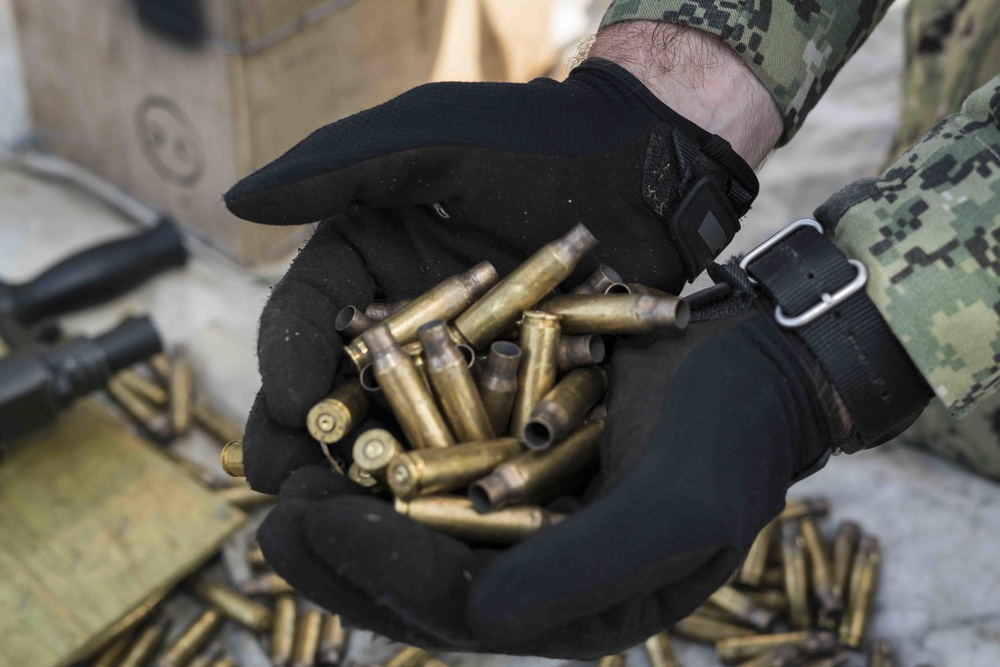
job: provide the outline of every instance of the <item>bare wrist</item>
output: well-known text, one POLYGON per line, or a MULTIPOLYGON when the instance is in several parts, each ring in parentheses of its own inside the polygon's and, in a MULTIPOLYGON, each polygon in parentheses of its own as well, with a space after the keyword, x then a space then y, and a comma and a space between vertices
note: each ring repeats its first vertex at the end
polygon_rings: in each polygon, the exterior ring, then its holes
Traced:
POLYGON ((699 126, 726 139, 751 167, 757 169, 780 138, 783 128, 782 116, 768 91, 735 51, 715 36, 703 31, 657 21, 631 21, 612 25, 599 32, 588 55, 613 61, 638 78, 664 103, 699 126))

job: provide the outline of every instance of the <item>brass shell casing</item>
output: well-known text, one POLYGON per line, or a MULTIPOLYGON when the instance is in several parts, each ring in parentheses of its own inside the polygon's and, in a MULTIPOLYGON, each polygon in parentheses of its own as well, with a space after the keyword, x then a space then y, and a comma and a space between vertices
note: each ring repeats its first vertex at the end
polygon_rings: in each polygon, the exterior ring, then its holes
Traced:
POLYGON ((637 333, 658 329, 685 329, 689 320, 689 309, 685 300, 678 297, 662 297, 622 294, 604 295, 560 295, 548 299, 540 305, 540 309, 560 316, 563 334, 624 334, 637 333))
POLYGON ((413 299, 406 299, 402 300, 389 302, 377 302, 371 303, 365 306, 364 311, 365 315, 370 319, 376 322, 384 321, 388 317, 398 312, 411 303, 413 299))
POLYGON ((479 393, 494 433, 499 434, 507 432, 517 390, 517 377, 522 355, 521 348, 516 344, 506 341, 497 341, 492 344, 478 381, 479 393))
POLYGON ((577 429, 561 442, 546 450, 526 452, 500 465, 490 474, 471 485, 469 491, 470 500, 478 511, 492 511, 513 504, 544 501, 564 491, 563 483, 570 480, 598 459, 600 438, 604 427, 604 420, 596 420, 587 423, 577 429))
POLYGON ((443 321, 438 320, 426 324, 418 330, 418 336, 423 348, 426 371, 434 394, 458 443, 474 442, 492 439, 494 434, 488 415, 479 394, 467 361, 451 338, 448 327, 443 321))
POLYGON ((333 390, 333 392, 310 409, 306 422, 307 428, 311 436, 318 441, 329 444, 338 442, 355 426, 367 416, 371 402, 369 394, 358 381, 352 380, 333 390))
POLYGON ((557 348, 557 371, 566 372, 578 367, 594 364, 599 364, 603 362, 606 354, 606 347, 602 336, 595 335, 561 336, 557 348))
POLYGON ((243 463, 243 451, 242 440, 233 440, 225 445, 221 451, 220 456, 220 463, 224 472, 233 477, 245 477, 245 471, 243 463))
POLYGON ((714 643, 728 638, 753 636, 758 633, 752 629, 703 617, 692 615, 676 623, 672 629, 675 634, 690 640, 703 643, 714 643))
POLYGON ((530 418, 525 424, 520 435, 521 440, 530 448, 536 450, 546 449, 564 438, 571 430, 582 422, 587 414, 605 393, 607 386, 607 377, 605 372, 597 366, 584 366, 571 371, 540 399, 532 411, 530 418))
POLYGON ((583 224, 578 224, 560 238, 544 246, 502 280, 485 295, 455 319, 454 328, 463 340, 477 350, 483 349, 509 327, 525 310, 530 309, 570 275, 580 260, 597 245, 597 240, 583 224))
MULTIPOLYGON (((450 321, 465 310, 497 283, 499 277, 493 265, 488 262, 481 262, 466 272, 447 279, 382 321, 400 346, 415 341, 419 327, 432 320, 450 321)), ((344 347, 345 352, 359 372, 373 359, 365 337, 357 337, 344 347)))
POLYGON ((387 325, 382 323, 366 332, 363 338, 371 351, 374 374, 390 407, 412 448, 444 447, 454 445, 454 439, 431 394, 409 356, 399 346, 393 338, 387 325))
POLYGON ((793 629, 806 630, 812 627, 809 599, 809 591, 805 543, 798 520, 792 519, 783 522, 781 543, 785 577, 785 590, 789 599, 790 611, 790 624, 793 629))
POLYGON ((379 479, 374 476, 370 473, 362 469, 355 463, 349 467, 347 477, 363 488, 367 489, 373 493, 378 493, 382 491, 383 487, 379 479))
POLYGON ((342 624, 341 617, 337 614, 326 613, 324 617, 320 636, 319 655, 319 663, 325 667, 329 667, 339 665, 344 655, 347 639, 347 634, 342 624))
POLYGON ((610 285, 623 282, 621 276, 609 266, 601 265, 586 281, 575 287, 571 291, 572 294, 603 294, 610 285))
POLYGON ((359 336, 365 331, 375 325, 377 321, 370 319, 363 310, 355 306, 351 305, 343 308, 336 316, 334 326, 336 331, 341 334, 345 340, 350 340, 359 336))
POLYGON ((870 611, 878 581, 878 573, 881 557, 878 542, 873 536, 862 536, 852 568, 848 610, 841 623, 839 632, 841 644, 856 649, 860 647, 864 640, 870 611))
POLYGON ((627 283, 624 283, 625 293, 636 295, 654 296, 661 297, 670 297, 677 296, 664 291, 635 282, 631 282, 627 283))
POLYGON ((159 621, 149 625, 142 629, 120 662, 115 663, 116 667, 143 667, 155 652, 163 640, 169 627, 169 620, 164 618, 159 621))
POLYGON ((126 632, 115 638, 109 643, 101 649, 100 654, 92 664, 91 667, 116 667, 122 657, 129 648, 131 638, 131 634, 126 632))
POLYGON ((431 656, 427 651, 413 646, 407 646, 394 655, 385 663, 384 667, 422 667, 431 656))
POLYGON ((829 509, 829 501, 824 497, 818 496, 787 499, 784 509, 779 517, 782 520, 796 519, 806 516, 827 516, 829 509))
POLYGON ((193 418, 192 412, 194 396, 194 380, 192 362, 185 346, 177 346, 172 357, 168 384, 169 388, 169 406, 171 427, 174 435, 181 435, 187 432, 190 428, 193 418))
MULTIPOLYGON (((760 585, 763 588, 778 588, 783 589, 785 585, 785 578, 783 566, 769 566, 765 570, 761 578, 760 585)), ((779 554, 780 552, 780 544, 779 546, 779 554)))
POLYGON ((815 522, 811 516, 806 516, 799 520, 809 559, 811 576, 812 590, 818 604, 818 626, 835 631, 844 612, 844 607, 839 597, 834 592, 830 559, 815 522))
POLYGON ((723 586, 714 592, 709 598, 710 602, 731 614, 742 622, 763 631, 768 630, 778 617, 776 613, 759 605, 749 596, 729 586, 723 586))
POLYGON ((767 565, 769 551, 774 540, 774 536, 779 525, 779 520, 773 520, 764 526, 758 534, 749 551, 738 573, 738 581, 749 586, 759 587, 767 565))
POLYGON ((468 499, 454 497, 440 496, 436 497, 417 498, 411 501, 396 500, 395 507, 397 511, 430 528, 469 541, 496 544, 512 544, 527 538, 547 527, 559 523, 566 515, 554 513, 538 507, 518 507, 485 514, 476 511, 468 499))
POLYGON ((162 443, 169 442, 173 434, 168 416, 162 413, 148 403, 131 389, 117 375, 109 380, 105 387, 108 394, 140 429, 156 441, 162 443))
POLYGON ((239 623, 256 632, 260 633, 269 629, 272 621, 271 611, 266 607, 248 598, 226 585, 205 576, 200 576, 195 581, 192 588, 193 593, 204 602, 216 608, 228 618, 239 623))
POLYGON ((389 486, 395 496, 408 501, 419 496, 456 490, 464 487, 488 474, 501 463, 518 455, 524 450, 517 438, 508 437, 459 445, 447 448, 428 449, 401 454, 390 463, 386 475, 389 486))
POLYGON ((310 609, 301 615, 296 633, 295 643, 292 654, 292 667, 313 667, 316 663, 316 658, 318 649, 323 618, 322 612, 317 609, 310 609))
POLYGON ((770 589, 772 590, 760 590, 745 592, 754 602, 760 606, 780 614, 786 613, 789 608, 789 603, 788 598, 783 591, 770 589))
POLYGON ((146 401, 155 406, 160 407, 165 407, 169 402, 169 394, 162 386, 131 369, 125 369, 116 373, 116 377, 133 393, 141 397, 146 401))
POLYGON ((220 444, 224 444, 242 437, 243 427, 221 412, 217 407, 206 401, 200 400, 193 405, 192 415, 196 424, 210 435, 220 444))
POLYGON ((791 646, 785 646, 773 649, 750 660, 741 664, 740 667, 789 667, 800 664, 801 653, 798 648, 791 646))
POLYGON ((530 418, 532 411, 537 403, 555 384, 557 376, 557 352, 561 329, 558 316, 538 311, 526 311, 523 318, 520 337, 520 345, 522 352, 517 381, 518 386, 510 421, 509 434, 520 438, 524 426, 530 418))
POLYGON ((837 645, 837 636, 832 632, 798 631, 727 639, 718 642, 716 649, 719 659, 726 664, 740 663, 781 647, 792 646, 807 655, 819 655, 833 652, 837 645))
POLYGON ((353 454, 354 464, 364 471, 377 478, 384 478, 387 468, 394 459, 405 451, 401 443, 386 429, 370 429, 360 434, 355 441, 353 448, 353 454))
POLYGON ((597 667, 623 667, 624 663, 624 654, 619 653, 614 655, 606 656, 600 659, 597 663, 597 667))
POLYGON ((669 635, 666 631, 662 631, 647 639, 644 644, 647 656, 651 667, 680 667, 669 635))
POLYGON ((295 592, 294 588, 282 577, 276 573, 272 572, 268 572, 247 580, 241 585, 240 590, 246 595, 283 595, 295 592))
POLYGON ((860 527, 855 522, 845 521, 840 524, 833 544, 832 571, 833 588, 835 593, 846 607, 850 581, 851 569, 861 535, 860 527))
POLYGON ((214 661, 209 667, 239 667, 239 666, 234 659, 227 656, 223 656, 214 661))
POLYGON ((247 563, 252 567, 262 567, 267 565, 266 561, 261 548, 257 542, 247 547, 246 558, 247 563))
POLYGON ((217 658, 221 657, 223 648, 219 642, 215 642, 188 663, 186 667, 211 667, 215 662, 217 658))
POLYGON ((181 667, 187 664, 195 655, 212 637, 221 625, 223 620, 221 612, 215 609, 208 609, 201 614, 172 644, 167 647, 157 662, 157 667, 181 667))

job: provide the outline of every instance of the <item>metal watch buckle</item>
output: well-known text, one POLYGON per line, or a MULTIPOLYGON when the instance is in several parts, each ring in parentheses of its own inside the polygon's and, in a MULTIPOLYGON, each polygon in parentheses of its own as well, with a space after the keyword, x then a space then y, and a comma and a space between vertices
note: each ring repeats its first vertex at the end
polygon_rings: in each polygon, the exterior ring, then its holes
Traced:
MULTIPOLYGON (((864 288, 868 278, 868 273, 864 263, 851 259, 847 261, 857 270, 857 275, 851 282, 832 294, 824 293, 819 297, 821 302, 797 316, 791 317, 785 315, 780 306, 776 307, 774 314, 776 322, 784 328, 798 328, 810 323, 864 288)), ((781 230, 744 256, 739 265, 753 286, 759 283, 747 271, 747 266, 794 232, 804 227, 812 227, 821 234, 825 233, 822 227, 817 221, 810 219, 800 219, 781 230)))

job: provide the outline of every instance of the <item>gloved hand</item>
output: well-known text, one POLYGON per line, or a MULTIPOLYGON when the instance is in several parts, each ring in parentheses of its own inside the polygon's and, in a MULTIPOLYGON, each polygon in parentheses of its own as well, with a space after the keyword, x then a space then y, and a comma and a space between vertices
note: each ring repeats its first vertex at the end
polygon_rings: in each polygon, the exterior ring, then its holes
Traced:
POLYGON ((257 535, 269 564, 307 597, 343 615, 345 621, 411 644, 468 650, 585 659, 613 653, 640 642, 688 614, 735 571, 760 528, 780 512, 788 485, 848 432, 838 401, 806 351, 766 313, 751 305, 719 319, 692 323, 684 335, 669 333, 628 337, 616 346, 610 372, 607 426, 602 440, 601 476, 583 498, 585 507, 561 523, 506 551, 474 547, 423 527, 395 512, 389 502, 367 495, 344 478, 318 466, 299 470, 283 485, 279 500, 257 535))
POLYGON ((258 348, 263 385, 245 430, 244 453, 248 481, 256 489, 274 494, 290 472, 323 456, 304 428, 306 412, 332 388, 341 362, 342 343, 333 325, 342 306, 416 296, 447 277, 489 259, 503 276, 536 250, 582 221, 601 243, 567 283, 580 282, 602 262, 614 266, 625 278, 675 293, 695 275, 736 229, 717 229, 706 235, 673 214, 686 195, 705 177, 712 177, 735 219, 745 213, 758 190, 753 170, 719 137, 706 132, 664 106, 635 77, 608 61, 592 60, 575 69, 563 83, 542 78, 527 84, 430 84, 415 89, 387 103, 318 130, 279 159, 238 183, 226 195, 227 206, 239 217, 270 224, 299 224, 325 219, 273 293, 261 317, 258 348))

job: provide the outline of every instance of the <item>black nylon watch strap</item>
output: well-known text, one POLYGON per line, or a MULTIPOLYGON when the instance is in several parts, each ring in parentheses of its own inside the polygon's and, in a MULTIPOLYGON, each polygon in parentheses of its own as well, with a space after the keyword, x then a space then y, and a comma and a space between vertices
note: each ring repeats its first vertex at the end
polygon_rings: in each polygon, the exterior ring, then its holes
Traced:
MULTIPOLYGON (((925 381, 864 290, 860 290, 810 322, 790 329, 802 338, 816 357, 848 409, 858 438, 848 453, 880 444, 897 435, 914 421, 926 405, 931 394, 925 381)), ((758 281, 765 294, 790 318, 803 314, 856 279, 858 270, 831 241, 811 227, 804 227, 792 233, 764 254, 747 265, 747 273, 758 281)))

